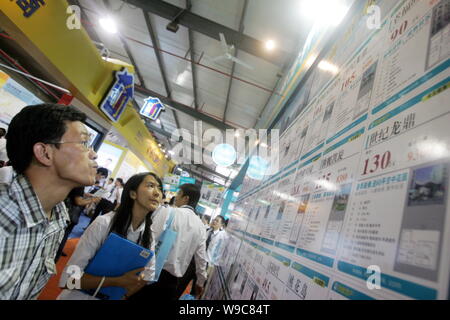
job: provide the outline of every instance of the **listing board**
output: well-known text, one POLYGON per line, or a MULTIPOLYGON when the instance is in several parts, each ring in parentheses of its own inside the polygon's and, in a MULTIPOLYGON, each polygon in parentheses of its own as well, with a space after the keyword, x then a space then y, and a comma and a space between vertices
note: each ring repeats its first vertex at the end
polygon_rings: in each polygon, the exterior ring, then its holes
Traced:
MULTIPOLYGON (((317 68, 314 82, 308 95, 308 103, 280 137, 280 171, 259 183, 246 178, 227 229, 232 236, 234 245, 240 243, 239 251, 229 249, 226 260, 232 265, 227 284, 233 299, 448 299, 450 266, 450 199, 449 194, 450 154, 450 66, 450 0, 405 0, 396 2, 375 1, 384 13, 378 29, 368 30, 364 14, 350 26, 326 59, 338 69, 325 84, 319 73, 328 72, 317 68)), ((366 9, 368 3, 360 1, 361 11, 366 9)))

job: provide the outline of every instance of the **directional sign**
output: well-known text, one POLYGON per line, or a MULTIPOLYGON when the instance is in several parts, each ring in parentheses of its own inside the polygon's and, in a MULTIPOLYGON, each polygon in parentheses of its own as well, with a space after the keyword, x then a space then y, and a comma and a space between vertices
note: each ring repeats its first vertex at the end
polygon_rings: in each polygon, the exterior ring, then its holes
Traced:
POLYGON ((116 80, 101 103, 100 108, 112 121, 117 122, 120 118, 120 117, 129 101, 133 98, 134 94, 134 78, 133 74, 129 73, 125 67, 122 71, 116 71, 115 76, 116 80))
POLYGON ((157 120, 159 116, 161 111, 165 109, 164 105, 161 102, 158 98, 150 97, 144 100, 144 102, 145 102, 140 111, 140 114, 154 121, 156 121, 157 120))

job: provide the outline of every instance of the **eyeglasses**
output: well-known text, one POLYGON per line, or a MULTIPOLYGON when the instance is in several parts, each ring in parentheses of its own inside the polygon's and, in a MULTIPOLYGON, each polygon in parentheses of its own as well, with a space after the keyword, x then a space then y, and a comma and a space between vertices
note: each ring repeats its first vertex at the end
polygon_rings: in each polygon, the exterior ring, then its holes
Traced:
POLYGON ((90 145, 90 141, 88 140, 84 141, 74 141, 56 142, 46 142, 49 144, 59 145, 62 144, 75 143, 83 145, 83 146, 86 150, 90 150, 93 148, 90 145))

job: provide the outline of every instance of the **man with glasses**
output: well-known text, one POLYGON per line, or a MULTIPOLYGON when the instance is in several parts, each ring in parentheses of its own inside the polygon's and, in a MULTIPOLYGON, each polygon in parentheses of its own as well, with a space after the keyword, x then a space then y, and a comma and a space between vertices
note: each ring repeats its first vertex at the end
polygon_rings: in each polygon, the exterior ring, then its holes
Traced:
POLYGON ((11 121, 7 136, 7 153, 16 175, 10 185, 0 185, 0 300, 11 299, 36 299, 51 276, 56 273, 55 258, 58 247, 62 240, 69 220, 63 201, 74 187, 94 185, 97 165, 95 160, 97 155, 89 146, 89 135, 83 123, 86 119, 86 115, 71 107, 47 104, 24 107, 11 121))

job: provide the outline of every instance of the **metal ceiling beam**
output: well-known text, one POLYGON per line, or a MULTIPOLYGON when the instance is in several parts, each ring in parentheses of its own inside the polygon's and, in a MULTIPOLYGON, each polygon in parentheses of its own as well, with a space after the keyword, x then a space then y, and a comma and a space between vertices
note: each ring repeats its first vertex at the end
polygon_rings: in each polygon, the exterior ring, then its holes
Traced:
MULTIPOLYGON (((172 141, 171 143, 171 139, 166 139, 171 149, 172 147, 173 149, 172 141)), ((161 120, 160 123, 161 130, 164 130, 165 132, 165 128, 161 120)))
MULTIPOLYGON (((162 129, 155 126, 146 119, 145 118, 145 123, 147 127, 149 130, 157 133, 163 136, 169 140, 171 140, 172 133, 170 133, 162 129)), ((200 146, 199 146, 196 144, 191 142, 191 149, 200 151, 200 146)), ((205 150, 202 146, 201 149, 202 154, 204 154, 205 150)), ((180 142, 183 140, 179 141, 180 142)))
MULTIPOLYGON (((232 85, 233 78, 231 77, 230 76, 228 87, 226 99, 224 110, 222 118, 224 123, 226 122, 226 118, 227 110, 229 105, 229 101, 232 85)), ((231 73, 232 77, 234 75, 235 67, 235 62, 233 62, 232 65, 231 73)), ((235 57, 237 58, 237 51, 235 57)))
POLYGON ((177 128, 180 129, 180 125, 179 122, 178 117, 175 110, 172 109, 171 112, 172 110, 173 117, 174 117, 177 128))
MULTIPOLYGON (((222 119, 223 119, 223 122, 226 122, 226 115, 229 104, 229 99, 231 91, 235 68, 236 63, 233 61, 232 65, 231 76, 229 80, 229 82, 226 100, 224 111, 222 119)), ((244 21, 247 8, 248 4, 248 0, 244 0, 244 3, 240 21, 239 26, 239 33, 241 37, 239 41, 236 45, 236 47, 239 47, 240 42, 241 41, 244 29, 244 26, 243 21, 244 21)), ((237 58, 239 49, 236 49, 235 57, 237 58)))
MULTIPOLYGON (((357 15, 358 10, 360 10, 358 1, 354 1, 350 9, 348 10, 346 15, 337 28, 333 28, 335 29, 324 37, 323 41, 322 39, 323 47, 313 63, 306 71, 292 92, 298 92, 307 82, 314 73, 317 68, 319 63, 327 56, 335 44, 336 40, 343 36, 346 29, 350 23, 350 20, 357 15)), ((273 128, 278 122, 284 114, 286 110, 296 97, 293 93, 285 102, 273 120, 270 121, 268 127, 269 130, 273 128)))
POLYGON ((220 41, 219 33, 223 33, 228 43, 234 44, 236 48, 263 59, 276 65, 281 67, 290 54, 284 51, 280 50, 269 52, 265 50, 263 42, 246 35, 242 35, 237 31, 200 16, 187 11, 184 9, 173 5, 164 1, 158 0, 124 0, 128 3, 141 8, 144 10, 160 16, 171 21, 176 17, 177 23, 195 31, 220 41), (183 14, 179 15, 183 10, 183 14))
MULTIPOLYGON (((118 34, 121 42, 123 46, 132 65, 134 66, 135 72, 139 80, 141 85, 145 87, 145 83, 142 75, 134 58, 133 54, 132 54, 128 44, 125 39, 120 32, 118 34)), ((108 11, 112 10, 111 9, 111 5, 109 0, 103 0, 103 2, 108 11)))
POLYGON ((188 171, 191 175, 200 180, 203 182, 204 180, 214 183, 214 181, 197 173, 196 172, 189 169, 186 169, 186 171, 188 171))
MULTIPOLYGON (((269 103, 273 96, 275 91, 277 88, 283 76, 283 74, 286 74, 291 66, 293 65, 297 57, 297 54, 293 53, 289 59, 288 59, 283 67, 281 72, 277 74, 277 80, 273 88, 272 92, 268 98, 265 104, 257 118, 255 120, 254 128, 257 128, 259 122, 260 122, 261 118, 264 114, 269 104, 269 103)), ((296 46, 295 52, 299 52, 301 51, 304 44, 304 41, 299 41, 296 46)))
MULTIPOLYGON (((169 83, 167 79, 167 75, 164 64, 162 60, 161 52, 159 47, 159 43, 154 31, 149 13, 143 10, 143 14, 145 19, 146 25, 150 35, 153 46, 154 51, 158 64, 163 81, 166 92, 167 97, 171 99, 171 90, 169 86, 169 83)), ((178 118, 175 111, 172 108, 173 117, 174 117, 177 128, 180 128, 178 118)), ((169 144, 171 144, 169 138, 168 140, 169 144)), ((164 129, 161 122, 162 129, 164 129)))
POLYGON ((227 180, 228 177, 225 176, 219 173, 218 173, 212 169, 208 167, 201 164, 195 164, 196 168, 197 166, 198 168, 208 172, 225 180, 227 180))
POLYGON ((146 126, 150 129, 149 130, 153 131, 169 139, 171 138, 171 133, 168 132, 161 128, 159 128, 150 123, 151 122, 145 119, 146 126))
MULTIPOLYGON (((170 139, 171 135, 171 134, 166 131, 151 124, 147 121, 146 120, 146 125, 150 131, 153 131, 157 133, 170 139)), ((208 167, 201 164, 195 164, 195 166, 199 168, 225 180, 225 181, 229 178, 213 170, 208 167)), ((196 149, 200 148, 199 146, 192 143, 191 142, 191 147, 192 149, 196 149)), ((202 148, 202 152, 206 151, 204 150, 206 149, 202 148)))
MULTIPOLYGON (((147 120, 145 119, 146 120, 145 123, 147 127, 149 130, 157 133, 163 136, 169 140, 171 140, 171 138, 172 134, 168 132, 163 129, 159 128, 155 126, 147 120)), ((194 150, 200 151, 200 147, 203 155, 205 153, 205 149, 196 144, 192 142, 191 143, 191 149, 194 150)))
MULTIPOLYGON (((171 135, 171 133, 169 133, 162 129, 155 126, 154 126, 147 121, 146 120, 146 125, 148 129, 166 137, 170 139, 171 135)), ((201 164, 196 164, 194 165, 200 169, 210 172, 210 173, 226 180, 229 178, 213 170, 208 167, 201 164)), ((198 145, 191 143, 191 148, 193 149, 197 149, 201 148, 198 145)), ((204 150, 206 149, 202 148, 202 152, 206 151, 204 150)))
MULTIPOLYGON (((171 98, 171 90, 169 86, 169 83, 167 79, 167 75, 164 64, 162 60, 161 52, 159 47, 159 43, 155 34, 154 29, 152 25, 151 18, 149 14, 143 10, 144 17, 146 22, 147 28, 149 32, 154 49, 155 56, 156 56, 159 67, 163 81, 166 92, 169 99, 171 98)), ((171 109, 177 128, 180 128, 178 117, 175 110, 171 109)))
POLYGON ((192 170, 192 168, 190 165, 190 171, 194 173, 206 180, 210 182, 218 185, 226 187, 225 186, 225 185, 205 176, 204 173, 205 172, 200 172, 192 170))
MULTIPOLYGON (((161 73, 167 93, 168 97, 170 97, 171 93, 169 88, 164 66, 162 62, 160 51, 158 49, 160 45, 156 42, 156 38, 152 27, 150 18, 147 12, 143 12, 145 19, 151 38, 154 48, 155 53, 160 69, 161 73)), ((101 42, 101 40, 94 28, 85 28, 92 40, 93 40, 99 43, 101 42)), ((122 37, 120 37, 128 56, 130 60, 134 61, 128 46, 125 41, 122 37)), ((171 110, 176 123, 177 127, 180 128, 178 118, 175 111, 171 110)), ((82 9, 81 5, 78 0, 69 0, 70 4, 76 5, 82 9)), ((87 21, 89 20, 84 10, 81 9, 81 16, 83 20, 87 21)), ((145 83, 140 73, 138 75, 140 79, 142 85, 145 86, 145 83)), ((139 107, 133 99, 133 102, 138 112, 139 111, 139 107)), ((108 2, 104 4, 110 9, 110 3, 108 2)), ((133 62, 132 62, 135 66, 137 71, 137 65, 133 62)), ((161 122, 161 126, 164 132, 164 128, 161 122)), ((168 142, 171 144, 169 136, 168 142)))
POLYGON ((168 107, 184 113, 197 119, 205 122, 221 130, 232 129, 236 129, 236 128, 228 124, 223 123, 223 122, 209 116, 192 108, 181 103, 175 101, 168 97, 162 95, 146 88, 141 87, 135 85, 135 91, 146 96, 150 96, 158 98, 164 104, 168 107))
MULTIPOLYGON (((196 84, 197 84, 196 66, 194 62, 195 57, 194 54, 194 48, 193 33, 191 29, 188 29, 188 35, 190 51, 191 61, 191 70, 193 85, 194 105, 196 110, 198 110, 198 97, 197 88, 196 84)), ((189 13, 192 7, 191 0, 186 0, 186 8, 189 13)))
MULTIPOLYGON (((208 181, 212 183, 218 184, 218 183, 211 179, 202 175, 202 174, 197 172, 193 170, 189 167, 189 169, 185 168, 184 169, 190 172, 190 173, 198 178, 199 178, 203 181, 204 180, 208 181)), ((219 185, 221 185, 220 183, 219 185)))
MULTIPOLYGON (((89 21, 89 19, 86 14, 83 8, 78 0, 70 0, 68 1, 70 5, 75 5, 79 7, 81 12, 81 19, 84 21, 89 21)), ((85 28, 86 31, 89 35, 92 40, 96 42, 101 43, 101 40, 94 28, 85 28)))
POLYGON ((154 53, 156 57, 163 81, 166 92, 167 97, 171 98, 171 91, 168 82, 165 70, 165 67, 163 63, 159 47, 159 43, 154 31, 154 29, 151 22, 149 14, 144 9, 143 12, 147 28, 149 32, 151 39, 153 45, 154 53))
MULTIPOLYGON (((253 127, 256 128, 256 127, 258 123, 261 119, 261 118, 265 112, 268 105, 273 96, 273 94, 271 94, 268 98, 265 104, 257 118, 255 119, 255 123, 253 127)), ((281 79, 279 76, 274 87, 274 90, 276 90, 281 79)))

